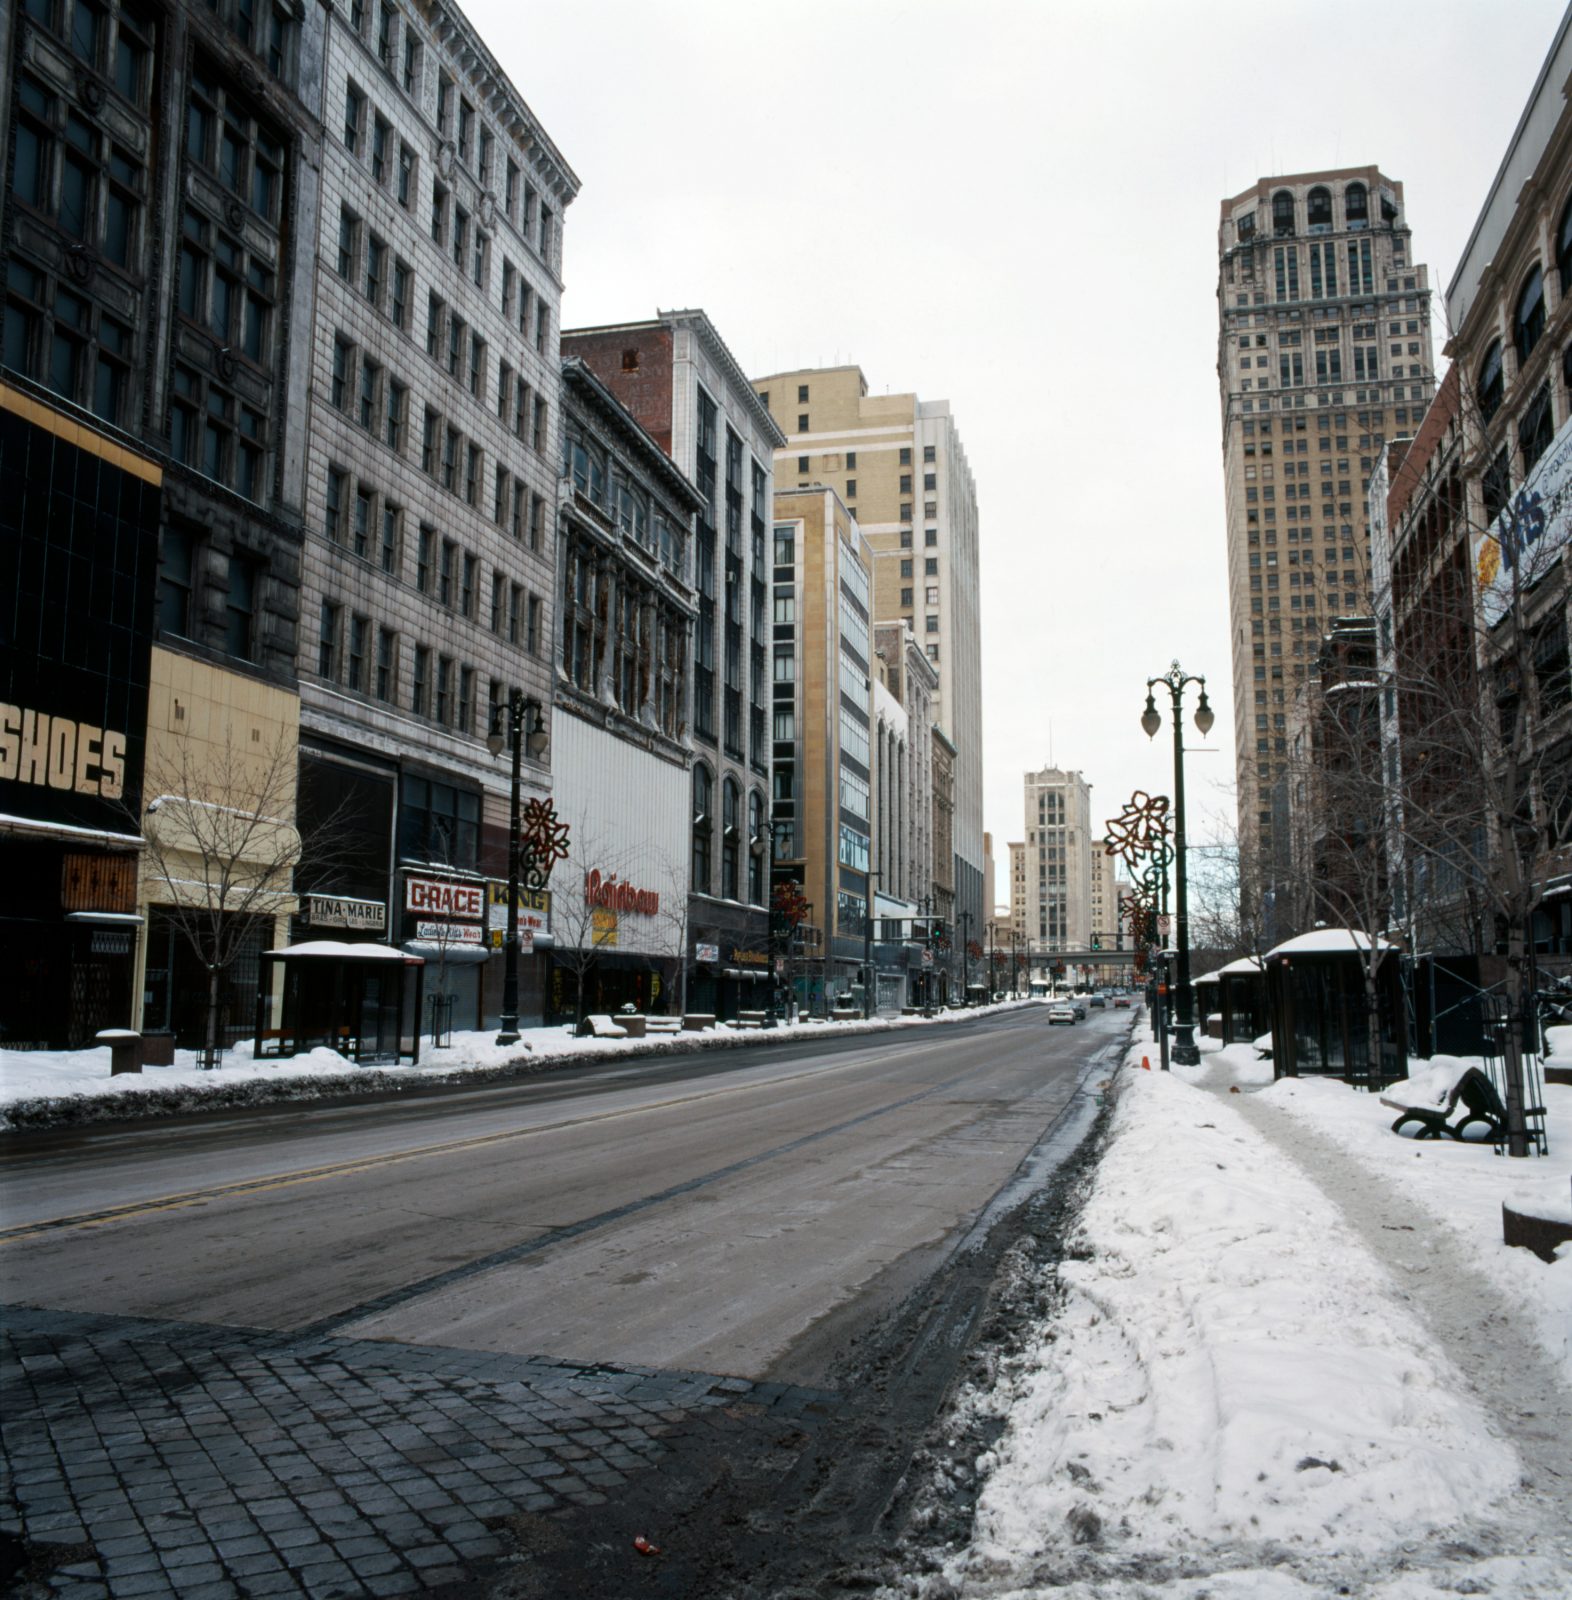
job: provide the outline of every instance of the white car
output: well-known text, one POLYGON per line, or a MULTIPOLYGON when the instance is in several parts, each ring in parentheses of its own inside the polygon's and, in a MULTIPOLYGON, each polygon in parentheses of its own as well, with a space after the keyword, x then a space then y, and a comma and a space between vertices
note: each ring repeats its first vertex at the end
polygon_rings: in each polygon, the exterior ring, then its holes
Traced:
POLYGON ((1067 1023, 1073 1026, 1078 1020, 1075 1009, 1072 1005, 1062 1002, 1057 1002, 1050 1005, 1047 1012, 1049 1024, 1067 1023))

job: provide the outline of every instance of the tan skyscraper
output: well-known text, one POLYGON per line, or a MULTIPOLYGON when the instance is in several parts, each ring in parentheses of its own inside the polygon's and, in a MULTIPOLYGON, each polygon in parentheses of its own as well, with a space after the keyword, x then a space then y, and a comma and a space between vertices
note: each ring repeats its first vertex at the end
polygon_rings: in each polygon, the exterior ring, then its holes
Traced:
POLYGON ((1365 486, 1385 440, 1412 433, 1434 391, 1428 271, 1413 260, 1401 184, 1371 166, 1264 179, 1220 205, 1218 375, 1222 417, 1241 865, 1247 894, 1271 906, 1288 861, 1288 720, 1295 690, 1334 616, 1368 614, 1370 605, 1365 486))
POLYGON ((874 621, 906 621, 939 673, 934 719, 954 745, 953 878, 955 912, 975 939, 992 911, 984 896, 978 510, 974 481, 948 401, 922 401, 913 393, 871 396, 861 368, 850 366, 778 373, 753 382, 787 439, 774 458, 776 491, 819 484, 836 489, 874 551, 874 621))

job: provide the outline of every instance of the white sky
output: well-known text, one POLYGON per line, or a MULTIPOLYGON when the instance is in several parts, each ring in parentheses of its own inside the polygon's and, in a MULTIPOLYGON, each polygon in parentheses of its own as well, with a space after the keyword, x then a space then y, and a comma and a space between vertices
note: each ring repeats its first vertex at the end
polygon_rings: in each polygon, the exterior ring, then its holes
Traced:
POLYGON ((1022 836, 1022 773, 1053 758, 1093 783, 1093 817, 1116 815, 1133 788, 1171 792, 1171 743, 1165 729, 1150 746, 1139 726, 1146 678, 1179 661, 1207 677, 1217 715, 1210 753, 1186 762, 1192 838, 1209 836, 1208 813, 1232 816, 1232 720, 1216 350, 1216 233, 1220 201, 1267 175, 1372 163, 1403 184, 1415 251, 1440 299, 1562 16, 1561 0, 1266 0, 1198 5, 1172 0, 840 0, 779 7, 725 0, 464 0, 467 13, 584 185, 566 220, 564 327, 642 318, 660 308, 703 307, 749 374, 856 361, 872 389, 950 399, 976 478, 981 512, 985 814, 999 860, 998 898, 1008 898, 1007 840, 1022 836))

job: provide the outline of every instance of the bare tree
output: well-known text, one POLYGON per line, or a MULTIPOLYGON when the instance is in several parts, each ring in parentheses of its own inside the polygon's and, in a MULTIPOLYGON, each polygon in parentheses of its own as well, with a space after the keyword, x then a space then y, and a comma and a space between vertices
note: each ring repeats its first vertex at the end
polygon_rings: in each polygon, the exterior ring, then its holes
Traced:
MULTIPOLYGON (((303 840, 294 820, 298 757, 294 741, 282 733, 241 747, 229 731, 219 746, 179 738, 168 758, 151 764, 146 781, 144 870, 153 883, 160 907, 200 961, 207 977, 202 1065, 216 1066, 223 1047, 220 1035, 223 977, 254 941, 256 918, 269 919, 293 908, 294 872, 303 855, 303 840)), ((314 858, 325 860, 347 843, 347 818, 337 812, 312 824, 309 841, 314 858)))

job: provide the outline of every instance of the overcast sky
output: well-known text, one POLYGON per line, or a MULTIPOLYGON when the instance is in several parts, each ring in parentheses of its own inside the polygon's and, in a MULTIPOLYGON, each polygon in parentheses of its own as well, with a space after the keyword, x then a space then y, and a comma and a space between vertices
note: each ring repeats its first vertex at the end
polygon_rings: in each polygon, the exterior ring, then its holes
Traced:
POLYGON ((801 0, 788 7, 727 0, 466 0, 465 9, 583 184, 565 219, 563 326, 635 319, 676 307, 703 307, 749 374, 855 361, 874 391, 950 400, 976 478, 981 518, 985 815, 1000 862, 998 898, 1008 898, 1006 842, 1023 832, 1021 774, 1054 759, 1092 782, 1094 819, 1116 814, 1135 787, 1171 793, 1171 740, 1140 731, 1145 681, 1172 661, 1207 676, 1217 714, 1210 752, 1187 761, 1192 837, 1207 836, 1207 813, 1233 815, 1232 707, 1216 354, 1216 234, 1220 202, 1264 176, 1372 163, 1403 184, 1415 261, 1428 265, 1437 309, 1562 15, 1562 0, 1274 0, 1202 5, 1175 1, 801 0))

